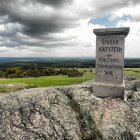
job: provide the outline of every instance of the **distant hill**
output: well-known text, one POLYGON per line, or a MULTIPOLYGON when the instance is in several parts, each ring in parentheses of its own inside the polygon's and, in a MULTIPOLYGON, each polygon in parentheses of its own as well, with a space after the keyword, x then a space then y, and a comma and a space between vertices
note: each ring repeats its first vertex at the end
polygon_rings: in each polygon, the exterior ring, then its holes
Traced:
MULTIPOLYGON (((23 67, 34 67, 34 63, 35 64, 39 67, 60 67, 58 68, 63 67, 95 67, 95 58, 93 57, 47 57, 43 58, 35 57, 0 57, 0 66, 3 67, 10 67, 14 66, 23 67)), ((126 58, 125 61, 125 67, 129 67, 140 68, 140 58, 126 58)))
POLYGON ((47 62, 51 62, 66 61, 71 61, 69 62, 73 61, 76 61, 89 60, 93 59, 94 61, 95 57, 41 57, 43 58, 39 57, 0 57, 0 62, 45 62, 43 61, 47 62))

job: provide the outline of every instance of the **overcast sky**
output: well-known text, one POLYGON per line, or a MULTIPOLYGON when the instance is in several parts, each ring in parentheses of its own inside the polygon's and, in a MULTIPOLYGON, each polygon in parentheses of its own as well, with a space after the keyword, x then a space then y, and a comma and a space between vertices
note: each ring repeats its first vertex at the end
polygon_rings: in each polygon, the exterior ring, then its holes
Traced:
POLYGON ((130 32, 126 39, 125 48, 125 57, 140 57, 140 0, 0 0, 0 57, 59 57, 57 56, 64 57, 66 56, 71 57, 87 56, 88 57, 95 56, 95 43, 96 37, 93 33, 93 29, 98 28, 130 27, 130 32))

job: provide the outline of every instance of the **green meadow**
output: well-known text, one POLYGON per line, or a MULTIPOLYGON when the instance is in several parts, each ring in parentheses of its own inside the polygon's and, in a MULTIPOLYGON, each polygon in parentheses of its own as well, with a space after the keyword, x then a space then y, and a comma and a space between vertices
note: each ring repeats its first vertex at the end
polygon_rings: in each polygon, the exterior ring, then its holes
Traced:
POLYGON ((124 73, 125 76, 133 77, 137 77, 135 78, 140 79, 140 68, 125 68, 124 73))
MULTIPOLYGON (((70 77, 62 75, 52 76, 48 76, 32 78, 18 78, 4 79, 0 79, 0 83, 1 85, 4 84, 4 85, 7 84, 22 84, 33 85, 41 87, 58 86, 70 85, 77 84, 93 79, 95 79, 95 71, 93 68, 92 70, 90 69, 79 68, 78 70, 84 72, 84 73, 83 77, 70 77)), ((124 75, 126 76, 139 78, 140 80, 140 68, 126 68, 124 71, 124 75)))
POLYGON ((81 83, 95 78, 95 74, 84 74, 83 77, 70 77, 61 75, 53 76, 35 77, 37 78, 20 78, 4 79, 0 79, 0 84, 13 84, 20 83, 24 84, 35 85, 41 87, 56 86, 70 85, 75 84, 81 83))

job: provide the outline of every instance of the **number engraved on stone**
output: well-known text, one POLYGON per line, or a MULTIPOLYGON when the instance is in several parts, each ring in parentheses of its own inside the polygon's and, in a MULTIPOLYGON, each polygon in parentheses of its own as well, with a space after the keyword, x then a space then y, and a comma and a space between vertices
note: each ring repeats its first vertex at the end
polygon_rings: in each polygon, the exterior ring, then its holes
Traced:
POLYGON ((105 75, 113 75, 113 71, 104 71, 105 73, 105 75))

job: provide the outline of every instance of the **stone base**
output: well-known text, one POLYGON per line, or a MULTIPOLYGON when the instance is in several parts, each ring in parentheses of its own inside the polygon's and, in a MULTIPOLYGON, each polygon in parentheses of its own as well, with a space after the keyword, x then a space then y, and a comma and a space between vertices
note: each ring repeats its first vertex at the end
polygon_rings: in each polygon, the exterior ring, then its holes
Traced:
POLYGON ((110 84, 102 83, 94 82, 93 87, 93 94, 94 96, 103 97, 111 97, 122 98, 123 99, 124 98, 124 94, 125 84, 117 84, 119 85, 114 84, 110 84))

